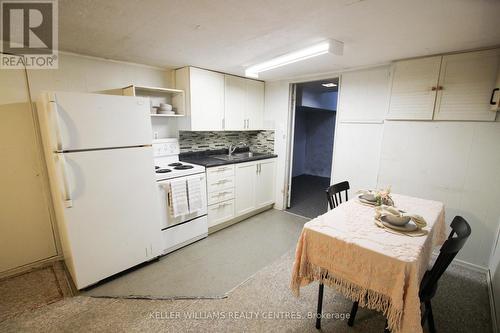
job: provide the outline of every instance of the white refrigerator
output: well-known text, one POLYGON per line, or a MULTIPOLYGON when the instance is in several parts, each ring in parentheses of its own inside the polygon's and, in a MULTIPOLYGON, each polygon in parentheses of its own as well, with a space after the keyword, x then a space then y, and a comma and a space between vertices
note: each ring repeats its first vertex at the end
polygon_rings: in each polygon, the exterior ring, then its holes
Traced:
POLYGON ((66 264, 77 288, 82 289, 112 275, 161 255, 160 212, 153 158, 149 102, 145 98, 63 92, 51 92, 41 94, 37 107, 46 163, 48 168, 52 200, 54 204, 59 234, 66 264))

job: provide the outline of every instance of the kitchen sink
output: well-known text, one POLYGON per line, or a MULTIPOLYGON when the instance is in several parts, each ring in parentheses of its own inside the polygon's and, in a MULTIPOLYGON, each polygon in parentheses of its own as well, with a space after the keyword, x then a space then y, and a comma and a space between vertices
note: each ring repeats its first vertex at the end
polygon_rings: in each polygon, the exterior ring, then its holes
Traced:
POLYGON ((258 157, 266 154, 260 153, 246 152, 244 153, 237 153, 230 155, 225 154, 223 155, 217 155, 211 156, 214 158, 227 161, 237 161, 246 159, 254 157, 258 157))

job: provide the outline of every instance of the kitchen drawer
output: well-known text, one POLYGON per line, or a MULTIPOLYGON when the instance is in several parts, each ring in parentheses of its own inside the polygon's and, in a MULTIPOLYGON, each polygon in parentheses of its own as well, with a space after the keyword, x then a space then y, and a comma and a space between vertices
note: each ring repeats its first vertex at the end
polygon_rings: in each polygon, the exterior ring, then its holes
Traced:
POLYGON ((220 191, 214 192, 208 194, 208 205, 216 204, 217 203, 231 199, 234 199, 234 188, 228 188, 220 191))
POLYGON ((228 177, 216 179, 211 181, 207 179, 207 191, 208 193, 217 192, 230 188, 234 188, 234 176, 228 176, 228 177))
POLYGON ((206 173, 207 171, 207 180, 210 182, 214 181, 231 176, 234 176, 234 164, 228 164, 230 165, 226 165, 215 167, 207 168, 206 173))
POLYGON ((208 206, 208 226, 209 228, 224 222, 234 217, 234 200, 230 200, 223 202, 208 206))

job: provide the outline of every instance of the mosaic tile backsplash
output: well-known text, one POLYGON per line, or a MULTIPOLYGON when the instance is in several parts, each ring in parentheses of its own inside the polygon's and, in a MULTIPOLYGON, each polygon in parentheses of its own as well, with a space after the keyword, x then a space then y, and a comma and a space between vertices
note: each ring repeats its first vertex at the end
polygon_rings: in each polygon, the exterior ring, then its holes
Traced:
POLYGON ((274 131, 270 130, 263 131, 211 131, 203 132, 179 131, 180 153, 222 149, 226 148, 231 144, 237 144, 241 142, 245 143, 253 152, 270 153, 274 153, 274 131))

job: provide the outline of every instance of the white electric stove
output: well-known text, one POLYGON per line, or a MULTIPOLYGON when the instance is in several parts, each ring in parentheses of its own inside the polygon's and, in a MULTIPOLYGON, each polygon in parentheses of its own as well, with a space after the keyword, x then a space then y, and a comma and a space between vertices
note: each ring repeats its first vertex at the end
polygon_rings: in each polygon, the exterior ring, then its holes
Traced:
POLYGON ((208 235, 206 182, 205 171, 205 167, 189 163, 179 162, 179 152, 180 152, 178 140, 174 138, 160 139, 153 141, 153 150, 156 173, 156 178, 160 197, 161 217, 161 230, 164 243, 163 253, 165 254, 203 238, 208 235), (174 217, 169 206, 170 184, 172 180, 180 180, 197 179, 200 181, 202 206, 199 210, 174 217))

